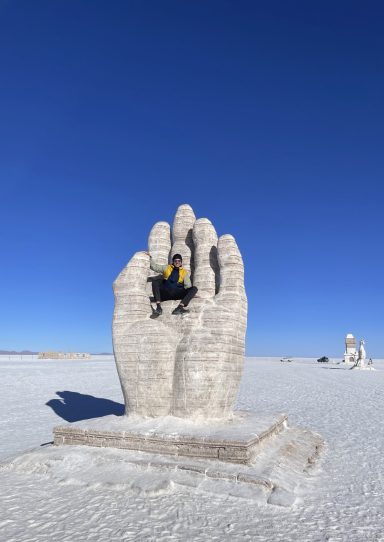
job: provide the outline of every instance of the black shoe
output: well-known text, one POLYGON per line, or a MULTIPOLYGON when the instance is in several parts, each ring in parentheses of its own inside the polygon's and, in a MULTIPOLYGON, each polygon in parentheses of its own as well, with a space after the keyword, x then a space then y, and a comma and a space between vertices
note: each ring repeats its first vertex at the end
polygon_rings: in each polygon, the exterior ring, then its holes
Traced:
POLYGON ((184 307, 179 305, 179 306, 175 308, 172 312, 173 315, 180 315, 189 313, 190 311, 186 309, 184 309, 184 307))
POLYGON ((161 306, 160 305, 153 311, 153 315, 157 317, 158 316, 162 315, 163 311, 161 306))

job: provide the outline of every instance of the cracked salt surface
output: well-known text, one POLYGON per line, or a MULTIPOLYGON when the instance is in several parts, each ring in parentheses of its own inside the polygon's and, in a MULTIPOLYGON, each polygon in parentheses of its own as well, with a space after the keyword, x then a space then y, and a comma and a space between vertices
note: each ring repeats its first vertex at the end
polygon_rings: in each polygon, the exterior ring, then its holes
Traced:
POLYGON ((254 494, 242 497, 230 495, 233 484, 222 480, 209 481, 210 487, 196 488, 196 477, 185 474, 181 484, 168 472, 148 470, 143 474, 143 468, 122 464, 121 451, 107 450, 113 457, 107 462, 105 450, 76 448, 74 454, 65 448, 40 448, 41 444, 52 441, 52 427, 62 423, 76 412, 89 416, 94 406, 108 414, 122 398, 114 363, 97 361, 59 361, 0 362, 3 380, 0 415, 0 452, 2 459, 14 455, 13 463, 4 463, 0 475, 0 539, 5 541, 86 540, 157 540, 345 541, 384 541, 384 459, 382 449, 382 414, 384 410, 384 362, 375 362, 376 371, 349 371, 338 365, 321 366, 313 360, 302 360, 283 365, 276 359, 246 359, 237 409, 267 412, 288 412, 290 424, 308 428, 321 434, 327 442, 327 450, 314 477, 298 491, 296 504, 286 507, 266 505, 254 494), (64 420, 44 403, 57 399, 56 391, 78 392, 64 395, 69 403, 57 408, 64 420), (35 447, 40 449, 23 455, 19 453, 35 447), (60 455, 50 456, 52 451, 60 455))

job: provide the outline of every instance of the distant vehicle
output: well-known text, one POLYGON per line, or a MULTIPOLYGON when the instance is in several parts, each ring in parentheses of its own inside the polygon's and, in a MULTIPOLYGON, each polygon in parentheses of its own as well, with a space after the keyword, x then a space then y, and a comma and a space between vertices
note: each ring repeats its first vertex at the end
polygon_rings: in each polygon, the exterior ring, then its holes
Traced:
POLYGON ((282 362, 292 362, 293 360, 289 358, 285 357, 284 357, 279 360, 282 362))
POLYGON ((329 362, 329 358, 325 356, 322 357, 318 359, 317 358, 317 362, 329 362))

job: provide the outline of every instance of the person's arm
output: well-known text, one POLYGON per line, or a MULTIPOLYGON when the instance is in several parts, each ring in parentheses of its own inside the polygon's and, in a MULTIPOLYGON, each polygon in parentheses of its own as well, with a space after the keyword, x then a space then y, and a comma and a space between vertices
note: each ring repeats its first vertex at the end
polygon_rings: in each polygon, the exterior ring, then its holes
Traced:
POLYGON ((167 265, 162 265, 158 264, 153 261, 152 257, 150 257, 150 269, 158 273, 163 273, 167 265))
POLYGON ((188 272, 184 279, 184 288, 187 289, 192 287, 192 284, 191 280, 190 275, 188 272))

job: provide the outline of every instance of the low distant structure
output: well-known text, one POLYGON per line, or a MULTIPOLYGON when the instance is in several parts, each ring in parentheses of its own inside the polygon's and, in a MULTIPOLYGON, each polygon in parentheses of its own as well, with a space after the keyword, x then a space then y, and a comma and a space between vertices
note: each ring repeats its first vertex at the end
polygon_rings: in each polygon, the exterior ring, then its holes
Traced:
POLYGON ((358 353, 356 349, 356 341, 355 337, 351 334, 350 333, 346 335, 345 340, 345 348, 344 357, 343 361, 346 363, 355 363, 358 357, 358 353))
POLYGON ((90 359, 91 357, 90 353, 68 352, 61 352, 49 351, 47 352, 40 352, 38 355, 38 359, 90 359))

